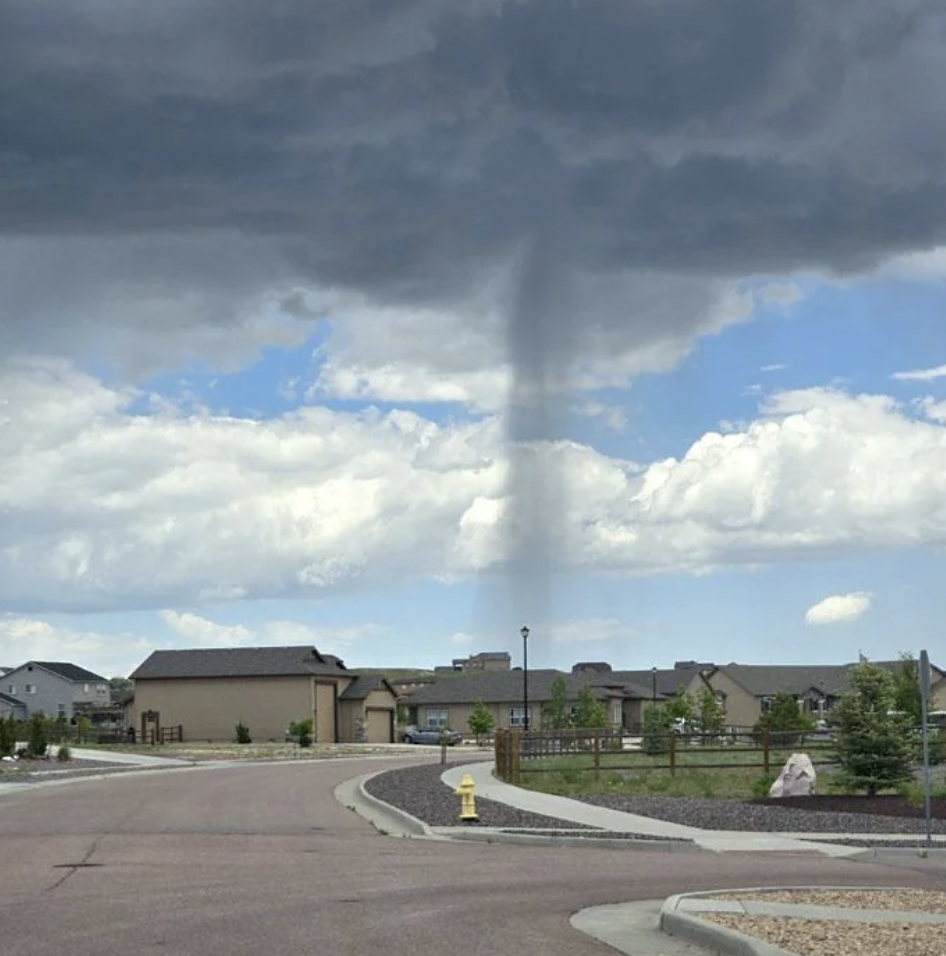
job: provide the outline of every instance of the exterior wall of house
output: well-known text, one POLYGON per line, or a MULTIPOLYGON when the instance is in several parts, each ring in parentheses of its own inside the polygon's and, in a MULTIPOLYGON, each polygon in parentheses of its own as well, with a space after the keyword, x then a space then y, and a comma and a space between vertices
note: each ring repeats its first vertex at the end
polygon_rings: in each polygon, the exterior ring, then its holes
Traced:
POLYGON ((621 722, 623 727, 628 730, 637 730, 642 726, 644 708, 651 705, 651 701, 624 699, 622 709, 622 717, 621 722))
POLYGON ((26 709, 21 701, 10 701, 0 698, 0 718, 13 717, 19 720, 26 718, 26 709))
POLYGON ((314 715, 314 703, 311 677, 293 677, 137 680, 132 715, 133 725, 140 731, 142 714, 148 711, 158 711, 162 726, 183 725, 184 740, 231 741, 235 739, 235 726, 241 719, 246 723, 255 741, 282 740, 290 723, 314 715))
POLYGON ((343 688, 334 682, 321 682, 317 680, 314 683, 314 731, 313 740, 319 743, 335 743, 339 738, 336 723, 336 714, 341 708, 337 706, 337 697, 343 688))
POLYGON ((367 743, 393 743, 395 731, 397 699, 391 692, 385 689, 376 689, 369 694, 364 703, 367 722, 367 743))
MULTIPOLYGON (((751 727, 756 723, 761 715, 761 704, 758 698, 748 692, 728 676, 724 670, 718 670, 707 679, 715 692, 725 694, 725 726, 751 727)), ((686 692, 695 698, 706 684, 697 672, 686 689, 686 692)))
POLYGON ((933 683, 930 689, 931 709, 939 711, 946 710, 946 676, 937 682, 933 683))
POLYGON ((50 717, 64 716, 71 719, 76 704, 87 703, 107 706, 110 700, 108 682, 88 682, 74 683, 42 667, 26 664, 4 675, 0 681, 0 692, 22 701, 29 715, 38 711, 50 717))
POLYGON ((357 740, 357 723, 359 719, 364 717, 364 700, 344 700, 339 702, 338 715, 338 736, 340 741, 348 742, 357 740))

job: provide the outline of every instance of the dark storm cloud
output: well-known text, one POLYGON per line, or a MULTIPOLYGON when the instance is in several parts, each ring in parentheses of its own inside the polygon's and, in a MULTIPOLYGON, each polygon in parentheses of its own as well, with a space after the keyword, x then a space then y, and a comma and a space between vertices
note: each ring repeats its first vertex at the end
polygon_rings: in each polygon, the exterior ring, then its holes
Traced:
POLYGON ((943 15, 934 4, 812 3, 763 0, 568 3, 561 0, 474 4, 461 14, 434 3, 365 3, 285 3, 263 7, 249 0, 160 4, 20 0, 0 11, 0 122, 4 184, 0 199, 0 223, 7 234, 113 233, 231 229, 270 237, 311 278, 405 298, 449 298, 475 282, 480 268, 512 253, 551 196, 562 204, 563 250, 572 266, 600 270, 671 266, 731 274, 806 266, 858 267, 882 254, 941 241, 946 230, 943 15))

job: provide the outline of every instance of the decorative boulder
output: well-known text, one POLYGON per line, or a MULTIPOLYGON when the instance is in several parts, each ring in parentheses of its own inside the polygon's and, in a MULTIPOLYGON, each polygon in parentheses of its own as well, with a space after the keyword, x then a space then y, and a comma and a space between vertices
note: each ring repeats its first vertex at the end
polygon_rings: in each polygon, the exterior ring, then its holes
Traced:
POLYGON ((815 791, 816 772, 812 762, 808 755, 803 753, 793 753, 787 761, 781 772, 769 791, 769 798, 780 798, 812 795, 815 791))

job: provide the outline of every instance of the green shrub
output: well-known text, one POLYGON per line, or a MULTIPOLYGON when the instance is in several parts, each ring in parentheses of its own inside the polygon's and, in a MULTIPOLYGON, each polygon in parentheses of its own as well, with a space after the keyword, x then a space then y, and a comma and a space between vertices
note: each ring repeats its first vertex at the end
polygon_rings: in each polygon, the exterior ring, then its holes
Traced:
POLYGON ((31 716, 29 723, 28 751, 31 757, 41 757, 46 755, 49 745, 49 729, 47 720, 43 713, 38 711, 31 716))
POLYGON ((777 778, 776 774, 769 773, 757 778, 752 784, 752 795, 753 799, 761 800, 768 798, 772 786, 777 778))
POLYGON ((68 762, 71 758, 71 752, 69 746, 66 744, 60 744, 57 754, 57 760, 60 762, 68 762))
POLYGON ((13 756, 17 736, 16 729, 16 724, 12 716, 5 718, 0 718, 0 757, 13 756))
POLYGON ((236 742, 240 744, 248 744, 252 743, 252 740, 248 726, 241 720, 235 727, 236 735, 236 742))
POLYGON ((311 747, 313 742, 314 728, 314 721, 311 717, 302 720, 291 722, 289 729, 289 735, 294 738, 298 738, 298 743, 300 747, 311 747))
POLYGON ((668 708, 658 705, 652 705, 645 709, 643 719, 641 749, 645 754, 653 756, 668 753, 670 749, 670 737, 672 733, 673 717, 668 708))

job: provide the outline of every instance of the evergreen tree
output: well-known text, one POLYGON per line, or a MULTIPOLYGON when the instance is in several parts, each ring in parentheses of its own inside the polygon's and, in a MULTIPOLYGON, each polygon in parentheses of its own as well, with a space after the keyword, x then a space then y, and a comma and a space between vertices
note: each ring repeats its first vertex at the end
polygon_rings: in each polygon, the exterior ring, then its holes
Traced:
POLYGON ((915 731, 911 718, 895 710, 895 679, 890 673, 867 661, 856 666, 852 673, 852 690, 841 699, 834 712, 836 727, 835 756, 840 765, 839 781, 852 790, 863 790, 872 797, 882 790, 896 788, 912 778, 911 758, 915 752, 915 731))
POLYGON ((16 742, 16 726, 13 716, 6 718, 0 718, 0 757, 13 755, 16 742))
POLYGON ((918 662, 910 652, 901 652, 900 657, 900 665, 893 674, 894 688, 894 709, 908 715, 915 726, 919 727, 922 722, 922 698, 919 679, 919 667, 918 662))
POLYGON ((672 727, 675 718, 667 706, 651 705, 644 710, 642 731, 641 750, 646 754, 653 756, 669 752, 672 727))

